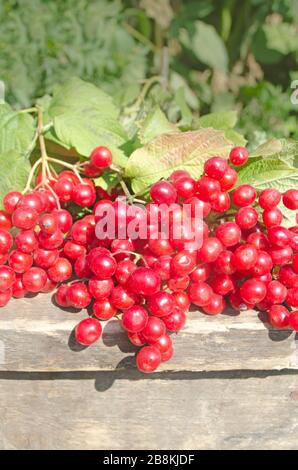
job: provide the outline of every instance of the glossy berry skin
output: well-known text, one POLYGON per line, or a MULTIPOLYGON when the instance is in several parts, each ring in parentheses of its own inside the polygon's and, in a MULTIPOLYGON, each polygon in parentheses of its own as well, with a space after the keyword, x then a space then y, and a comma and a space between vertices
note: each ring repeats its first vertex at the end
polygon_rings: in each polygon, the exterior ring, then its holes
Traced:
POLYGON ((243 207, 251 205, 255 200, 257 195, 255 188, 253 186, 246 184, 239 186, 234 190, 232 197, 233 202, 236 206, 243 207))
POLYGON ((174 299, 175 305, 185 312, 187 312, 190 306, 190 299, 187 293, 182 291, 177 291, 179 292, 175 292, 172 294, 174 299))
POLYGON ((88 207, 94 204, 94 203, 96 199, 96 193, 94 188, 86 184, 80 183, 73 188, 72 195, 72 200, 78 205, 84 207, 88 207))
POLYGON ((232 258, 232 263, 233 265, 236 269, 241 271, 249 269, 253 267, 256 263, 258 255, 257 249, 252 245, 250 244, 245 244, 240 246, 235 250, 235 251, 232 258))
POLYGON ((232 251, 226 250, 221 252, 216 260, 213 265, 213 268, 216 273, 231 275, 236 271, 236 269, 232 263, 233 253, 232 251))
POLYGON ((206 175, 217 180, 220 180, 224 175, 228 167, 227 161, 224 159, 220 157, 215 156, 215 157, 210 158, 205 162, 204 167, 204 171, 206 175))
POLYGON ((263 301, 263 300, 266 296, 267 290, 266 285, 262 282, 252 278, 253 279, 249 279, 243 283, 240 289, 240 294, 244 302, 255 305, 256 304, 263 301))
POLYGON ((132 344, 138 347, 140 347, 146 344, 146 340, 145 339, 142 335, 142 333, 135 333, 127 332, 127 334, 128 338, 132 344))
POLYGON ((127 309, 131 307, 136 303, 137 297, 135 294, 133 294, 124 287, 120 285, 114 287, 111 293, 110 297, 110 301, 113 306, 118 309, 123 310, 127 309))
POLYGON ((290 262, 293 256, 293 251, 290 246, 285 246, 287 247, 272 249, 269 252, 273 262, 275 265, 282 266, 290 262))
POLYGON ((197 191, 200 199, 204 201, 209 202, 211 197, 215 194, 221 191, 221 187, 219 181, 216 180, 207 176, 204 176, 200 178, 200 179, 197 183, 197 191))
POLYGON ((207 283, 203 282, 198 282, 196 283, 192 283, 189 288, 188 293, 190 299, 192 303, 200 307, 202 307, 210 303, 213 293, 212 289, 207 283))
POLYGON ((254 246, 258 250, 266 251, 268 250, 270 245, 269 242, 268 238, 264 233, 260 232, 252 232, 247 238, 247 243, 248 243, 254 246))
POLYGON ((0 211, 0 229, 8 231, 12 226, 11 218, 9 214, 1 210, 0 211))
POLYGON ((72 200, 72 194, 74 189, 74 185, 72 181, 71 181, 67 178, 63 177, 65 178, 59 178, 57 182, 55 183, 54 188, 53 188, 58 197, 61 202, 68 202, 72 200))
POLYGON ((150 297, 149 298, 148 303, 148 307, 152 315, 154 315, 157 317, 162 317, 169 314, 173 309, 175 305, 175 303, 173 295, 168 293, 169 292, 161 291, 154 294, 150 297))
POLYGON ((38 213, 34 209, 28 208, 19 207, 13 212, 12 217, 12 221, 13 225, 20 229, 27 230, 32 228, 37 224, 38 218, 38 213))
POLYGON ((124 311, 122 318, 122 325, 124 329, 130 332, 134 333, 141 332, 145 327, 147 323, 148 319, 148 313, 143 307, 138 305, 135 305, 124 311))
POLYGON ((103 320, 108 320, 113 317, 116 313, 117 312, 117 308, 113 305, 112 304, 109 299, 103 299, 99 300, 96 300, 93 305, 93 313, 98 319, 103 320))
POLYGON ((289 316, 289 325, 294 331, 298 332, 298 311, 296 310, 297 311, 292 311, 289 316))
POLYGON ((237 182, 238 176, 237 172, 232 168, 228 167, 223 177, 219 180, 220 186, 222 191, 227 191, 233 188, 237 182))
POLYGON ((119 262, 116 269, 115 276, 116 280, 119 284, 124 285, 126 284, 132 272, 136 270, 137 268, 136 264, 132 261, 128 259, 129 260, 124 260, 119 262))
POLYGON ((72 267, 71 263, 65 258, 61 257, 57 259, 57 260, 48 270, 48 275, 50 279, 54 282, 62 282, 67 280, 71 277, 72 273, 72 267))
POLYGON ((93 318, 86 318, 77 325, 75 329, 75 338, 78 343, 85 346, 88 346, 96 342, 100 337, 102 333, 102 329, 101 325, 99 321, 93 318))
POLYGON ((173 183, 173 184, 179 180, 180 178, 185 177, 190 177, 190 173, 184 170, 176 170, 170 175, 169 180, 169 182, 173 183))
POLYGON ((8 263, 11 268, 17 273, 23 273, 25 272, 32 266, 33 262, 33 258, 30 253, 25 253, 19 250, 13 250, 10 254, 8 263))
POLYGON ((117 266, 115 259, 111 256, 103 254, 98 254, 93 257, 92 261, 89 265, 92 271, 98 279, 110 279, 115 273, 117 266))
POLYGON ((229 302, 232 308, 237 311, 239 312, 242 311, 246 311, 253 308, 255 306, 254 305, 246 303, 242 298, 238 289, 236 291, 230 294, 229 298, 229 302))
POLYGON ((209 264, 199 264, 190 274, 190 278, 192 282, 206 281, 209 277, 211 273, 211 269, 209 264))
POLYGON ((167 352, 173 345, 172 341, 169 335, 165 334, 163 334, 155 341, 149 342, 148 340, 148 344, 157 348, 162 354, 167 352))
POLYGON ((70 307, 70 303, 68 299, 67 300, 68 286, 65 284, 63 284, 59 286, 55 294, 55 301, 59 307, 65 308, 70 307))
POLYGON ((33 255, 34 263, 39 267, 46 269, 53 265, 57 260, 59 256, 59 251, 54 249, 55 250, 46 250, 42 248, 39 248, 35 250, 33 255))
POLYGON ((216 236, 224 246, 229 247, 233 246, 239 243, 241 239, 241 230, 238 225, 232 222, 226 222, 220 225, 219 225, 215 232, 216 236))
POLYGON ((246 148, 245 147, 237 146, 239 147, 234 147, 231 151, 229 155, 229 159, 232 164, 236 166, 240 166, 244 165, 247 161, 249 157, 249 154, 246 148))
POLYGON ((108 147, 101 146, 97 146, 91 153, 90 158, 91 163, 97 168, 102 169, 108 168, 112 163, 112 154, 108 147))
POLYGON ((63 209, 55 209, 52 213, 53 217, 54 215, 57 221, 58 227, 58 229, 63 233, 67 233, 71 228, 73 223, 73 219, 71 215, 67 210, 63 209))
POLYGON ((158 257, 160 256, 164 256, 172 254, 174 252, 174 248, 173 247, 168 239, 163 239, 159 238, 157 239, 149 239, 148 244, 149 248, 153 254, 154 255, 158 257))
POLYGON ((178 196, 185 199, 194 196, 194 195, 196 191, 196 183, 194 179, 188 176, 183 176, 177 180, 174 184, 174 186, 177 192, 178 196))
POLYGON ((47 276, 46 272, 42 269, 38 267, 31 267, 30 269, 23 274, 22 281, 25 288, 28 292, 32 292, 36 293, 41 291, 45 285, 47 280, 47 276))
POLYGON ((274 280, 267 285, 267 292, 266 299, 272 304, 282 304, 285 300, 287 296, 287 289, 281 282, 274 280))
POLYGON ((222 252, 224 248, 221 242, 218 238, 214 237, 211 237, 206 239, 203 243, 199 253, 200 260, 205 263, 210 263, 216 261, 216 260, 221 252, 222 252))
POLYGON ((12 296, 15 298, 23 298, 27 293, 26 289, 24 287, 22 280, 22 276, 17 276, 12 286, 12 296))
POLYGON ((298 287, 298 276, 297 272, 293 270, 293 265, 285 265, 280 268, 278 275, 278 279, 282 284, 288 288, 294 287, 298 287))
POLYGON ((189 198, 184 201, 184 204, 189 205, 190 205, 191 217, 198 218, 205 218, 210 213, 211 209, 211 204, 208 202, 202 200, 195 196, 189 198))
POLYGON ((291 236, 291 232, 287 229, 281 226, 274 226, 268 229, 268 238, 272 246, 277 248, 281 247, 285 247, 290 244, 291 236))
POLYGON ((252 275, 255 276, 261 276, 268 273, 272 270, 273 266, 272 258, 268 252, 260 250, 258 253, 257 261, 251 270, 252 275))
POLYGON ((225 307, 225 301, 223 296, 214 293, 212 296, 210 303, 204 306, 203 309, 204 313, 210 315, 216 315, 222 313, 225 307))
POLYGON ((10 288, 11 288, 15 280, 15 273, 13 269, 11 267, 7 266, 0 266, 0 291, 5 291, 10 288))
POLYGON ((12 296, 12 290, 11 288, 4 291, 0 291, 0 307, 3 307, 8 303, 12 296))
POLYGON ((288 326, 289 324, 289 319, 290 313, 288 309, 282 305, 274 305, 269 309, 268 314, 268 319, 271 325, 276 328, 284 328, 288 326))
POLYGON ((177 332, 183 328, 186 322, 186 315, 185 313, 182 309, 178 307, 174 307, 173 311, 168 315, 164 317, 162 317, 162 321, 163 321, 165 325, 167 330, 173 332, 177 332))
POLYGON ((187 289, 190 281, 190 279, 188 275, 183 276, 170 278, 167 282, 168 287, 174 292, 182 291, 187 289))
POLYGON ((150 191, 150 195, 153 201, 158 204, 162 204, 163 203, 168 205, 174 203, 176 203, 175 202, 177 198, 177 192, 174 186, 170 183, 166 181, 160 181, 154 184, 153 184, 150 191))
POLYGON ((229 275, 225 274, 218 274, 218 275, 214 277, 210 283, 211 288, 212 288, 215 293, 224 296, 235 290, 235 285, 232 278, 229 275))
POLYGON ((141 295, 146 297, 154 294, 160 290, 160 279, 157 273, 153 270, 149 268, 145 268, 140 267, 133 271, 130 276, 128 282, 128 286, 132 292, 136 294, 141 295))
POLYGON ((155 371, 157 369, 161 362, 161 354, 158 348, 151 346, 145 346, 137 353, 136 360, 137 367, 140 372, 147 373, 151 373, 155 371))
POLYGON ((165 323, 160 319, 154 316, 149 316, 148 320, 146 325, 142 331, 142 334, 146 341, 150 344, 158 340, 161 336, 165 334, 166 330, 165 323))
POLYGON ((40 247, 46 250, 53 250, 58 248, 62 245, 64 240, 62 232, 58 229, 56 232, 51 235, 44 233, 45 232, 40 232, 38 236, 38 239, 40 247))
POLYGON ((190 274, 195 268, 196 266, 196 260, 195 256, 191 253, 185 250, 182 250, 173 257, 171 263, 171 272, 173 276, 181 276, 190 274))
POLYGON ((130 239, 122 240, 116 239, 114 240, 113 240, 110 246, 110 249, 113 254, 114 258, 118 261, 120 261, 124 259, 127 259, 131 257, 131 254, 127 252, 134 252, 134 247, 133 243, 130 239))
POLYGON ((213 194, 210 198, 211 207, 213 211, 221 213, 226 212, 230 207, 230 197, 228 193, 226 192, 220 191, 220 192, 213 194))
POLYGON ((296 287, 288 290, 287 294, 286 301, 291 307, 293 307, 297 308, 298 306, 298 288, 296 287))
POLYGON ((293 258, 293 263, 292 267, 294 272, 297 274, 298 274, 298 253, 294 255, 293 258))
POLYGON ((281 193, 277 190, 273 188, 269 188, 262 191, 261 192, 259 196, 259 205, 265 210, 269 210, 274 208, 278 205, 281 200, 281 193))
POLYGON ((58 228, 58 225, 57 220, 53 214, 43 214, 39 219, 39 223, 40 229, 44 232, 48 234, 52 234, 55 233, 58 228))
POLYGON ((13 239, 10 233, 5 230, 0 229, 0 254, 4 254, 8 253, 11 248, 13 243, 13 239))
POLYGON ((68 288, 66 296, 68 302, 70 306, 80 309, 85 308, 89 305, 91 301, 91 297, 87 288, 85 284, 81 282, 78 282, 71 284, 68 288))
POLYGON ((258 213, 256 209, 252 207, 243 207, 236 213, 235 220, 236 222, 241 229, 246 230, 253 228, 257 223, 258 221, 258 213))
POLYGON ((283 196, 283 203, 285 206, 286 207, 291 210, 297 210, 298 208, 298 190, 296 189, 291 189, 287 191, 286 191, 283 196))
POLYGON ((17 247, 17 248, 25 253, 30 253, 37 249, 38 247, 38 240, 36 234, 33 230, 23 230, 25 231, 21 231, 16 235, 15 239, 15 243, 17 247))
POLYGON ((77 259, 81 256, 86 254, 86 248, 82 245, 80 245, 69 240, 68 240, 63 247, 63 252, 66 257, 73 261, 77 259))
POLYGON ((101 300, 109 297, 114 287, 114 283, 113 283, 112 279, 101 280, 97 279, 90 279, 88 282, 88 288, 91 295, 97 300, 101 300))
POLYGON ((264 223, 268 228, 272 227, 276 225, 280 225, 282 221, 283 217, 282 212, 276 207, 274 208, 263 211, 262 218, 264 223))
POLYGON ((5 210, 8 214, 12 214, 16 208, 21 198, 23 197, 21 193, 16 191, 13 191, 6 194, 3 199, 3 206, 5 210))

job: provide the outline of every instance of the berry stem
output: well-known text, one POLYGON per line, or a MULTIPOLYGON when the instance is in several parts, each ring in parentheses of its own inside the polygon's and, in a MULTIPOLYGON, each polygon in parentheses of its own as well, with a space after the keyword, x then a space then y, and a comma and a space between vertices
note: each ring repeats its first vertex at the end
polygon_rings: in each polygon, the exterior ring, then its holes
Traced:
POLYGON ((42 109, 39 107, 37 108, 38 112, 38 129, 37 127, 41 154, 42 179, 42 184, 44 185, 46 184, 47 176, 47 155, 45 141, 43 133, 43 122, 42 109))
POLYGON ((63 161, 63 160, 56 159, 51 157, 47 157, 47 160, 50 162, 57 163, 57 164, 65 167, 71 169, 78 178, 81 183, 83 183, 83 181, 77 169, 77 166, 63 161))
POLYGON ((32 167, 28 177, 27 183, 24 190, 23 189, 23 194, 24 194, 31 189, 31 186, 32 180, 34 176, 36 170, 41 163, 41 158, 39 158, 32 167))

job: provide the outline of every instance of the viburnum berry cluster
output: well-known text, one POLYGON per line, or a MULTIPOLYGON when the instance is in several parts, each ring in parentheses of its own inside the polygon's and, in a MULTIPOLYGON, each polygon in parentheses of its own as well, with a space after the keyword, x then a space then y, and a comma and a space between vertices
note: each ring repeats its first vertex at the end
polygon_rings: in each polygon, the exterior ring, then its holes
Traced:
POLYGON ((282 226, 283 219, 280 204, 293 211, 298 210, 298 189, 291 189, 282 194, 277 189, 269 188, 258 192, 251 184, 237 185, 237 166, 245 165, 249 156, 244 146, 231 149, 229 161, 216 155, 205 162, 203 176, 197 181, 185 170, 175 170, 168 179, 155 182, 150 189, 150 200, 140 207, 120 198, 118 189, 111 195, 95 185, 91 178, 99 177, 106 168, 113 169, 112 155, 108 147, 97 147, 91 154, 89 161, 79 166, 64 164, 70 168, 57 175, 50 175, 44 171, 36 179, 36 188, 28 193, 10 192, 3 198, 3 209, 0 213, 0 306, 5 306, 11 297, 20 298, 30 293, 55 291, 55 301, 62 308, 88 309, 88 315, 75 328, 75 339, 86 347, 100 339, 103 322, 115 317, 119 319, 131 343, 139 348, 136 357, 137 368, 144 373, 153 372, 161 363, 169 360, 173 354, 172 334, 184 327, 191 303, 208 315, 221 314, 228 303, 237 312, 254 308, 267 313, 268 321, 276 328, 290 327, 298 332, 298 226, 287 228, 282 226), (110 214, 117 226, 116 233, 98 237, 97 226, 103 220, 104 214, 110 214), (128 221, 145 230, 146 237, 132 238, 127 228, 128 221), (70 211, 71 204, 88 209, 88 213, 74 221, 70 211), (163 212, 171 208, 167 233, 163 228, 163 212), (186 208, 190 209, 190 224, 184 224, 186 208), (200 240, 199 247, 193 244, 200 240))

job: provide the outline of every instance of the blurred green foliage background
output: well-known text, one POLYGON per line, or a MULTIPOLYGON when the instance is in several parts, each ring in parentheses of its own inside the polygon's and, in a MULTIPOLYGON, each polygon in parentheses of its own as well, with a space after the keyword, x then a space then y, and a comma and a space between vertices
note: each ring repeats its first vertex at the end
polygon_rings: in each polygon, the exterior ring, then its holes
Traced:
POLYGON ((26 107, 33 103, 36 98, 52 92, 56 84, 62 83, 73 75, 92 82, 112 94, 117 103, 128 115, 137 100, 146 92, 148 111, 157 102, 173 122, 179 121, 182 127, 189 128, 200 115, 216 111, 237 110, 239 114, 238 128, 243 132, 253 147, 273 136, 298 138, 297 118, 298 106, 291 103, 291 82, 298 78, 298 0, 103 0, 25 0, 0 0, 0 78, 6 85, 6 100, 15 107, 26 107))

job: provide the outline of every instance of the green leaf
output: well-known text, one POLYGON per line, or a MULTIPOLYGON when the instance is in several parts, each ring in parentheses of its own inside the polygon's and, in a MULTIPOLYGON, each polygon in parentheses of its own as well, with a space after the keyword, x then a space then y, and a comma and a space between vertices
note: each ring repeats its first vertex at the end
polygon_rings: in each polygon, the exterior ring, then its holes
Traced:
POLYGON ((22 113, 15 111, 7 104, 0 104, 0 153, 6 152, 9 150, 16 150, 22 152, 26 151, 33 138, 34 132, 34 119, 27 113, 22 113))
POLYGON ((191 127, 192 121, 192 113, 187 103, 185 93, 184 87, 179 87, 175 93, 174 100, 178 107, 181 114, 181 118, 179 122, 179 125, 181 128, 188 129, 191 127))
MULTIPOLYGON (((49 115, 53 120, 55 133, 59 142, 65 147, 69 149, 73 147, 82 156, 88 157, 93 148, 99 145, 104 145, 109 146, 113 154, 115 164, 122 166, 126 165, 126 158, 123 151, 119 148, 127 141, 127 135, 118 120, 118 111, 112 101, 111 97, 93 85, 76 78, 72 78, 63 86, 58 88, 54 95, 49 107, 49 115)), ((51 134, 46 136, 51 139, 51 134)))
POLYGON ((174 124, 170 123, 164 113, 159 109, 161 108, 157 107, 151 111, 146 117, 141 124, 138 134, 139 139, 142 144, 146 144, 152 140, 156 137, 164 133, 177 132, 177 128, 174 124))
POLYGON ((93 180, 96 186, 100 186, 102 188, 106 191, 110 192, 119 182, 118 174, 114 172, 110 172, 106 171, 103 175, 93 180))
POLYGON ((260 146, 251 153, 250 157, 257 157, 261 156, 264 158, 277 159, 282 161, 288 164, 293 167, 298 168, 298 142, 290 139, 271 139, 265 143, 260 146))
POLYGON ((126 168, 126 176, 132 179, 132 187, 135 192, 142 191, 151 184, 160 179, 168 177, 173 170, 180 169, 185 169, 189 171, 193 177, 197 178, 201 175, 203 166, 206 159, 215 154, 227 157, 232 147, 232 143, 225 138, 224 133, 210 128, 194 131, 170 133, 159 136, 145 146, 134 151, 128 161, 126 168))
POLYGON ((182 30, 180 37, 182 44, 187 48, 191 50, 202 63, 206 64, 212 68, 226 72, 228 68, 228 55, 224 43, 214 27, 201 21, 196 21, 194 24, 194 32, 190 31, 182 30))
POLYGON ((25 187, 29 174, 31 167, 29 161, 22 156, 17 150, 11 150, 0 154, 0 201, 2 201, 3 196, 8 192, 13 190, 18 191, 22 191, 25 187))
POLYGON ((207 114, 199 118, 199 127, 212 127, 216 129, 226 130, 227 129, 233 129, 236 124, 238 119, 238 115, 236 111, 225 111, 221 112, 216 112, 207 114))
POLYGON ((247 139, 241 134, 233 129, 227 129, 225 132, 225 134, 226 138, 233 142, 234 145, 237 146, 245 146, 247 143, 247 139))

